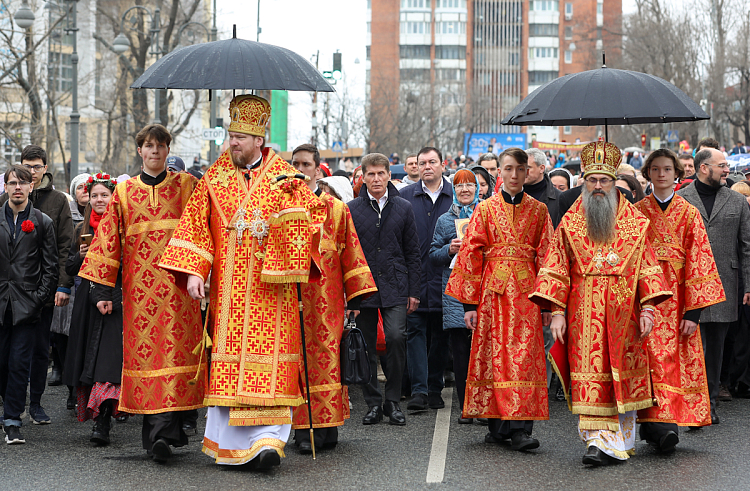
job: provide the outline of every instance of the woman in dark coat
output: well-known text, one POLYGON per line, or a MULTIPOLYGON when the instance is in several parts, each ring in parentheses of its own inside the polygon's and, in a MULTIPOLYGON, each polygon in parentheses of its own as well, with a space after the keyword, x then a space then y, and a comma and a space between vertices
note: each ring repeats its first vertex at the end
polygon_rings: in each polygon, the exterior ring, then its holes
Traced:
MULTIPOLYGON (((122 332, 123 328, 121 272, 114 288, 93 283, 83 278, 78 289, 73 310, 63 378, 64 383, 76 387, 78 401, 77 412, 78 420, 83 422, 92 418, 95 422, 90 442, 106 446, 110 441, 111 416, 116 415, 119 398, 123 357, 122 332)), ((90 244, 83 237, 94 234, 112 196, 116 183, 108 174, 97 174, 89 179, 87 187, 90 197, 84 220, 76 229, 76 240, 71 249, 66 266, 69 275, 78 274, 90 244)))

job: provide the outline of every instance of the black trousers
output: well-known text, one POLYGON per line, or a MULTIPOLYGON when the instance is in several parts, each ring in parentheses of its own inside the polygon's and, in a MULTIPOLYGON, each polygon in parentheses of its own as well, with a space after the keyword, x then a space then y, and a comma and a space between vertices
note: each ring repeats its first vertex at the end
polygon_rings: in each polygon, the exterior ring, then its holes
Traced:
POLYGON ((488 418, 488 427, 490 435, 498 440, 502 440, 511 438, 513 434, 519 431, 526 431, 530 436, 533 430, 533 420, 504 420, 493 418, 488 418))
POLYGON ((144 414, 143 418, 142 435, 143 448, 150 452, 153 445, 158 439, 164 439, 170 445, 176 447, 184 446, 188 444, 188 438, 182 428, 185 416, 189 416, 190 411, 174 411, 157 414, 144 414))
POLYGON ((646 422, 641 424, 640 431, 641 438, 642 438, 651 443, 659 443, 660 440, 667 432, 672 431, 679 434, 678 425, 675 423, 646 422))
POLYGON ((712 412, 715 411, 720 383, 723 359, 725 339, 731 323, 702 323, 700 327, 705 359, 707 377, 711 408, 712 412))
MULTIPOLYGON (((385 386, 385 400, 399 403, 401 395, 401 386, 406 357, 406 305, 380 309, 386 343, 387 372, 393 376, 387 378, 385 386)), ((376 351, 377 337, 378 309, 370 308, 362 308, 357 319, 357 325, 362 331, 367 347, 372 377, 370 383, 362 386, 363 396, 368 407, 381 406, 383 401, 377 377, 377 356, 376 351)))
MULTIPOLYGON (((327 428, 316 428, 313 430, 316 448, 335 445, 338 441, 338 427, 329 427, 327 428)), ((302 442, 310 442, 310 436, 309 429, 299 429, 295 431, 295 436, 294 436, 296 444, 298 445, 302 442)))
POLYGON ((29 382, 30 396, 30 406, 41 405, 41 399, 46 387, 50 345, 51 327, 54 311, 54 306, 42 308, 41 318, 37 325, 37 329, 30 366, 29 382))
POLYGON ((24 410, 26 402, 26 390, 29 374, 29 370, 37 329, 37 324, 27 324, 13 325, 10 305, 3 318, 3 324, 0 328, 0 395, 3 399, 4 407, 4 425, 21 426, 21 414, 24 410))
POLYGON ((462 411, 464 406, 466 384, 471 347, 471 330, 464 328, 454 328, 449 330, 451 347, 453 354, 453 364, 458 401, 462 411))

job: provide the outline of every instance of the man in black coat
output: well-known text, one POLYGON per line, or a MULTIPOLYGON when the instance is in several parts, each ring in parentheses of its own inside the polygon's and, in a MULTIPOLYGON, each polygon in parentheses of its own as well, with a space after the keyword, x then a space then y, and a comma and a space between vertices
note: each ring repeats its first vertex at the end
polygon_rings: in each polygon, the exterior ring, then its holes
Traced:
POLYGON ((546 172, 547 158, 543 151, 536 148, 525 150, 529 157, 527 176, 522 190, 530 196, 546 205, 554 226, 556 228, 561 217, 558 212, 559 200, 561 193, 552 183, 546 172))
POLYGON ((389 160, 385 155, 375 153, 364 156, 361 163, 364 183, 358 197, 348 203, 350 211, 362 248, 376 284, 378 291, 360 303, 357 321, 367 344, 372 377, 369 384, 363 386, 363 394, 369 410, 363 420, 364 425, 376 424, 381 421, 384 414, 389 417, 390 424, 405 425, 405 417, 399 406, 402 378, 406 360, 406 316, 416 310, 419 304, 421 273, 419 243, 414 215, 410 203, 400 197, 398 191, 390 182, 389 160), (385 404, 378 385, 376 359, 378 312, 382 315, 386 346, 386 362, 388 377, 385 386, 385 404))
POLYGON ((442 280, 443 266, 434 264, 429 255, 438 218, 449 210, 453 202, 453 189, 451 183, 443 176, 444 166, 441 152, 433 147, 425 147, 419 151, 417 158, 420 178, 416 183, 401 189, 401 196, 411 203, 417 225, 421 259, 421 290, 419 307, 417 311, 407 316, 407 353, 409 378, 411 383, 411 399, 406 408, 411 411, 423 411, 429 408, 438 409, 445 407, 441 394, 444 384, 443 376, 449 356, 449 333, 443 329, 442 292, 442 280), (428 349, 428 332, 430 341, 428 349))
POLYGON ((9 168, 4 177, 9 199, 1 208, 0 225, 0 264, 4 265, 0 270, 0 346, 0 391, 4 404, 4 427, 6 444, 26 443, 20 432, 21 414, 25 408, 27 384, 33 349, 35 345, 42 308, 55 291, 58 278, 58 259, 54 227, 51 219, 34 208, 28 199, 32 186, 31 172, 18 165, 9 168))

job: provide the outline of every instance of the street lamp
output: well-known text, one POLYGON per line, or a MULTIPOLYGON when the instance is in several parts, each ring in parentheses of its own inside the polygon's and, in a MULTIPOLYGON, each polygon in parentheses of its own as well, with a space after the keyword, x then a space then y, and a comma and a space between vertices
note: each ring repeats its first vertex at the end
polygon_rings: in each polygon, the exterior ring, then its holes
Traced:
POLYGON ((32 26, 35 19, 35 16, 33 12, 30 8, 26 0, 24 0, 21 6, 13 17, 17 25, 22 29, 26 29, 32 26))
MULTIPOLYGON (((115 52, 122 54, 130 48, 130 43, 128 39, 124 34, 124 24, 127 16, 133 9, 139 9, 147 13, 151 20, 151 27, 149 31, 151 48, 149 54, 154 56, 158 59, 161 52, 159 43, 160 29, 160 9, 155 9, 153 13, 147 8, 138 4, 126 10, 121 17, 120 34, 114 39, 112 47, 115 52)), ((154 99, 154 118, 153 122, 156 124, 161 124, 160 115, 160 89, 156 89, 154 99)))

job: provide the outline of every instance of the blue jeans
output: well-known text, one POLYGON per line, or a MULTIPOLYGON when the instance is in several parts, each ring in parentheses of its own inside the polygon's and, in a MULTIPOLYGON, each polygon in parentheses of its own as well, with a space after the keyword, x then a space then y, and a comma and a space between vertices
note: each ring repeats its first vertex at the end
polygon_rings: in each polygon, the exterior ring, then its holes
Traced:
POLYGON ((38 330, 38 323, 13 325, 10 306, 4 316, 3 324, 0 328, 0 394, 4 402, 4 426, 21 426, 21 413, 25 410, 26 396, 26 391, 33 348, 38 330))
POLYGON ((440 393, 444 386, 443 376, 449 357, 449 332, 443 329, 443 321, 442 312, 417 312, 407 315, 407 363, 411 387, 411 395, 440 393), (428 352, 427 337, 428 331, 430 335, 430 344, 428 352))

